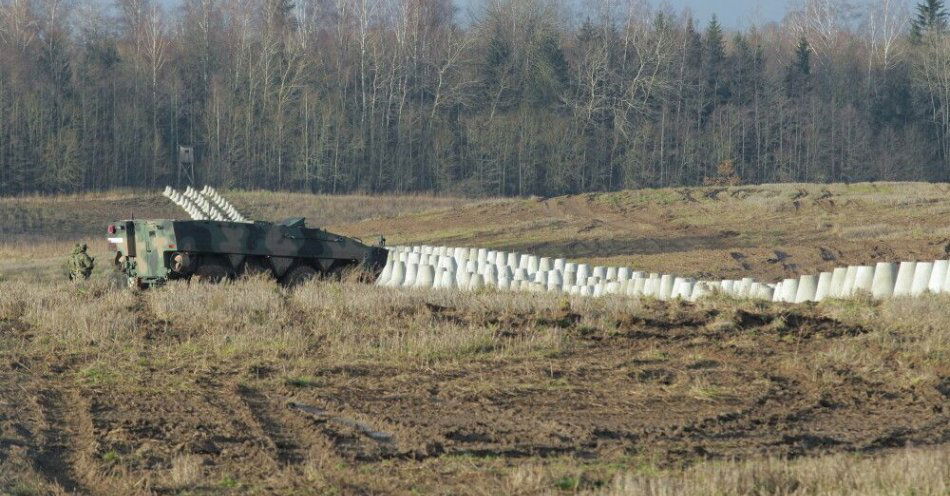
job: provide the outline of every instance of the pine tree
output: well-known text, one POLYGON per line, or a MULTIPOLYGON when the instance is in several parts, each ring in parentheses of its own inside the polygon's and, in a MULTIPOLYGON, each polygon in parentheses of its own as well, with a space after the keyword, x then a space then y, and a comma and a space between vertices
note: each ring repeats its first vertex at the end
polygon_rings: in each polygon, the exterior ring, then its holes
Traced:
POLYGON ((941 33, 947 30, 948 16, 943 0, 924 0, 916 6, 917 13, 915 18, 911 24, 911 38, 915 43, 920 41, 925 35, 933 33, 941 33))
POLYGON ((786 81, 788 93, 793 96, 804 95, 810 89, 811 71, 811 47, 804 35, 799 41, 796 47, 794 58, 789 66, 787 70, 786 81))
POLYGON ((704 39, 704 62, 706 81, 707 85, 710 90, 715 103, 720 103, 728 99, 728 93, 729 89, 728 84, 724 81, 723 66, 726 57, 725 52, 725 44, 723 30, 715 15, 714 14, 707 28, 704 39))

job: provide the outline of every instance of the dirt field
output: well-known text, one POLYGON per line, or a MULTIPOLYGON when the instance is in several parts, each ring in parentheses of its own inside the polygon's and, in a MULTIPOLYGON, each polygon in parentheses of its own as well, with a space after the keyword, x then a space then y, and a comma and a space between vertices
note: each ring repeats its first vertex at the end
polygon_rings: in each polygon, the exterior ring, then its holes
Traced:
MULTIPOLYGON (((690 304, 620 298, 574 299, 554 295, 391 290, 355 284, 314 283, 290 292, 259 278, 222 285, 178 284, 139 294, 111 287, 104 273, 80 287, 55 280, 55 260, 72 239, 47 235, 51 214, 23 234, 43 242, 6 241, 6 280, 0 280, 0 494, 556 494, 949 494, 950 472, 950 297, 824 303, 798 306, 719 300, 690 304)), ((350 199, 338 210, 308 206, 348 233, 369 236, 385 228, 390 239, 518 248, 543 253, 569 248, 575 256, 682 268, 700 259, 712 273, 729 275, 743 259, 752 274, 769 276, 831 264, 812 252, 823 246, 845 261, 866 245, 900 255, 934 255, 943 250, 936 212, 949 207, 934 186, 903 207, 903 223, 885 209, 913 185, 889 185, 892 193, 865 193, 862 185, 842 189, 839 216, 863 216, 824 230, 811 204, 788 209, 750 198, 771 197, 769 186, 736 201, 709 198, 705 190, 692 190, 693 202, 671 191, 669 206, 654 198, 644 206, 623 192, 616 204, 605 195, 542 200, 350 199), (772 231, 788 256, 774 263, 750 255, 764 249, 772 231), (720 242, 702 235, 745 223, 751 227, 720 242), (654 232, 655 252, 622 240, 654 232), (678 251, 669 239, 696 238, 678 251), (761 222, 745 211, 762 202, 761 222), (665 211, 681 215, 661 222, 665 211), (683 233, 663 227, 685 224, 683 233), (878 228, 868 222, 875 208, 878 228)), ((268 194, 246 192, 243 207, 289 216, 293 207, 268 194)), ((68 200, 73 211, 92 202, 102 218, 121 200, 85 197, 68 200)), ((34 199, 40 209, 50 212, 48 200, 34 199)), ((73 237, 96 236, 79 229, 73 237)))

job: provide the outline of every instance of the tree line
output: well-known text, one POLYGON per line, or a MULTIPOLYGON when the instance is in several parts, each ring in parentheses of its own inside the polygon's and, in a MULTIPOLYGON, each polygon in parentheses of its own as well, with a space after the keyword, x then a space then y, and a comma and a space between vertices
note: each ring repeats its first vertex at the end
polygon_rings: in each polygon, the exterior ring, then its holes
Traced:
POLYGON ((463 15, 447 0, 185 0, 171 9, 154 0, 0 0, 0 195, 207 183, 227 187, 282 189, 330 193, 423 191, 473 195, 549 195, 628 188, 732 183, 950 179, 950 40, 943 1, 925 0, 909 12, 900 0, 853 4, 846 0, 796 0, 783 20, 736 30, 636 0, 607 0, 577 4, 568 0, 483 0, 463 15), (193 170, 178 167, 178 146, 193 146, 197 159, 193 170))

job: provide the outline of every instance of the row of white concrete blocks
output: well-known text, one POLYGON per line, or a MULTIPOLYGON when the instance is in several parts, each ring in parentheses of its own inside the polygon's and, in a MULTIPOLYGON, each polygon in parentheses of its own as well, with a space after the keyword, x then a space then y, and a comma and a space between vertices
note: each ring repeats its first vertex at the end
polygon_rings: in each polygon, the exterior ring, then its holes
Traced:
POLYGON ((863 292, 878 298, 908 295, 919 295, 925 292, 950 292, 950 265, 947 260, 927 262, 879 263, 875 266, 854 266, 838 268, 833 271, 784 280, 776 284, 756 282, 751 277, 738 280, 703 281, 667 274, 647 273, 623 267, 593 266, 569 262, 563 259, 476 248, 462 248, 419 246, 398 246, 390 249, 390 257, 376 284, 381 286, 475 290, 490 287, 505 290, 547 291, 594 297, 612 294, 654 297, 663 300, 672 299, 695 300, 716 291, 739 297, 791 303, 850 297, 863 292))
POLYGON ((931 262, 906 262, 894 263, 884 262, 873 265, 839 267, 830 272, 823 272, 818 275, 804 275, 796 279, 786 279, 776 285, 773 301, 800 303, 808 301, 820 301, 826 298, 846 298, 862 293, 871 295, 875 300, 898 296, 918 296, 928 292, 933 293, 950 293, 950 260, 936 260, 931 262))
MULTIPOLYGON (((488 286, 503 290, 550 291, 586 296, 617 294, 633 296, 649 296, 664 300, 674 298, 693 300, 711 292, 720 286, 719 282, 700 281, 664 274, 639 272, 623 267, 593 266, 569 262, 564 259, 482 249, 420 246, 408 247, 399 246, 390 249, 390 257, 376 284, 389 287, 450 288, 464 290, 477 290, 488 286)), ((772 287, 754 282, 745 292, 762 298, 771 297, 772 287)), ((737 289, 742 281, 735 281, 737 289)))

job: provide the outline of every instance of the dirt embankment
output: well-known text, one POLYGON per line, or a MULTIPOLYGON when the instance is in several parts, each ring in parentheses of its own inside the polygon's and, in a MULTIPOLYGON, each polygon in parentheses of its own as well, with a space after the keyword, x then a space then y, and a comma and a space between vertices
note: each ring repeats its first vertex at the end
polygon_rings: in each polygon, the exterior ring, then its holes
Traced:
POLYGON ((498 248, 597 263, 629 265, 650 272, 669 272, 703 278, 731 278, 754 277, 768 281, 827 270, 837 266, 903 260, 930 260, 950 257, 950 231, 943 220, 950 211, 950 196, 946 185, 914 183, 883 183, 847 185, 776 185, 645 190, 488 202, 382 220, 368 220, 340 227, 354 234, 385 232, 395 243, 422 243, 498 248))

